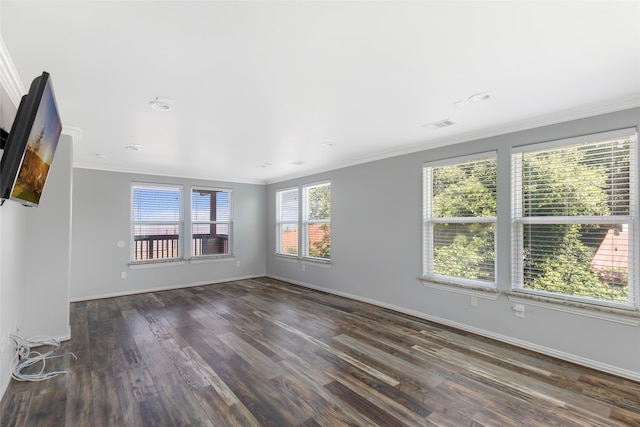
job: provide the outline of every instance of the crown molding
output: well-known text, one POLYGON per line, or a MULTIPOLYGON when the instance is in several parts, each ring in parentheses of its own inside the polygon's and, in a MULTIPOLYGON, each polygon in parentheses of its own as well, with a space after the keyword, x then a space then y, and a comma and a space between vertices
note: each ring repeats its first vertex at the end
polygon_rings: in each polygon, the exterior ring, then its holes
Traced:
POLYGON ((62 131, 62 133, 70 137, 71 137, 73 145, 81 141, 82 137, 82 129, 77 127, 67 126, 63 126, 62 131))
POLYGON ((26 90, 16 70, 3 39, 0 34, 0 83, 5 89, 11 100, 17 108, 22 97, 26 92, 26 90))

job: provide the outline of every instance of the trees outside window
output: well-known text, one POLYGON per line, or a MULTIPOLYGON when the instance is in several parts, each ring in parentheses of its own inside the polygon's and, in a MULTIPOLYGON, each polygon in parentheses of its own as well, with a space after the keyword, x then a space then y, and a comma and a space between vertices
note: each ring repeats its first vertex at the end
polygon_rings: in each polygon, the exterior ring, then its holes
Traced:
POLYGON ((303 256, 328 260, 330 259, 331 237, 331 184, 328 182, 319 184, 302 187, 303 201, 303 236, 302 240, 303 256))
POLYGON ((539 292, 575 300, 612 305, 635 306, 637 284, 633 278, 638 268, 637 255, 633 255, 634 241, 634 226, 637 222, 637 184, 636 133, 626 131, 582 137, 577 140, 559 141, 517 148, 512 157, 514 276, 515 288, 522 291, 539 292))
POLYGON ((315 184, 281 190, 276 192, 276 254, 288 256, 326 261, 330 261, 331 239, 331 182, 324 182, 315 184), (298 201, 301 195, 301 203, 298 201))
POLYGON ((424 205, 423 209, 424 277, 430 280, 484 286, 495 286, 495 248, 496 198, 496 153, 490 153, 477 156, 434 163, 424 164, 424 205))

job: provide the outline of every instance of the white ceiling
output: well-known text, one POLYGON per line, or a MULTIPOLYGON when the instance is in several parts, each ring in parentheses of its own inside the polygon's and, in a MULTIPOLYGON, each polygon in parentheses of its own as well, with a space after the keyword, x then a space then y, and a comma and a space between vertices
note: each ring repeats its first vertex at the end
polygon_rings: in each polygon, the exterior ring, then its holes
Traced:
POLYGON ((74 164, 81 167, 233 181, 267 183, 375 159, 640 105, 640 1, 535 2, 335 1, 256 2, 236 1, 0 1, 0 33, 25 88, 43 69, 51 73, 65 129, 82 131, 74 150, 74 164), (149 109, 149 102, 159 96, 174 100, 174 111, 166 112, 149 109), (491 94, 489 101, 458 106, 453 104, 481 91, 491 94), (457 124, 434 131, 422 125, 446 118, 457 124), (125 150, 128 144, 141 144, 142 151, 125 150))

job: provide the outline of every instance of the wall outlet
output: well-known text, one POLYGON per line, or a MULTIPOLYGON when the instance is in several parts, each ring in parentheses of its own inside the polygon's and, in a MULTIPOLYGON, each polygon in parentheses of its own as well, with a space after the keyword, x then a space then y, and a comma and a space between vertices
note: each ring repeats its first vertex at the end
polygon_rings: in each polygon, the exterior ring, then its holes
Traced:
POLYGON ((525 306, 521 304, 515 304, 513 307, 514 312, 516 317, 523 318, 525 317, 525 306))
POLYGON ((470 299, 470 306, 473 307, 478 307, 478 297, 476 296, 471 296, 470 299))
POLYGON ((126 280, 127 275, 126 271, 123 271, 122 273, 121 271, 120 278, 124 280, 125 278, 126 280))
POLYGON ((306 270, 306 266, 307 265, 303 264, 301 266, 302 271, 305 272, 306 270))
POLYGON ((236 267, 240 267, 241 266, 241 262, 240 261, 236 261, 236 267))

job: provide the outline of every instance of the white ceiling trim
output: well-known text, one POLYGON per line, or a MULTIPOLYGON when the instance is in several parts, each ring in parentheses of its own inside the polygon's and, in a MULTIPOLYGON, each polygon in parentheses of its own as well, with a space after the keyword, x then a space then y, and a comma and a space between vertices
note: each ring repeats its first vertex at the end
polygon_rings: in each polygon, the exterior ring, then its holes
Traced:
POLYGON ((175 178, 193 180, 207 181, 223 183, 252 184, 265 185, 268 183, 263 180, 248 180, 236 179, 214 178, 198 176, 182 175, 163 175, 153 171, 148 171, 124 168, 105 167, 79 162, 73 162, 73 168, 84 169, 111 172, 144 175, 166 178, 175 178))
POLYGON ((470 133, 434 140, 394 150, 390 150, 348 160, 327 168, 320 168, 313 170, 306 170, 300 173, 292 174, 266 181, 267 184, 273 184, 307 176, 380 160, 456 144, 474 141, 542 127, 596 116, 640 107, 640 98, 633 96, 607 105, 603 105, 597 108, 588 108, 567 112, 563 114, 552 114, 547 117, 539 117, 511 124, 506 127, 497 128, 478 133, 470 133))
POLYGON ((2 84, 10 98, 14 106, 18 107, 22 96, 27 92, 18 74, 4 41, 0 34, 0 84, 2 84))

